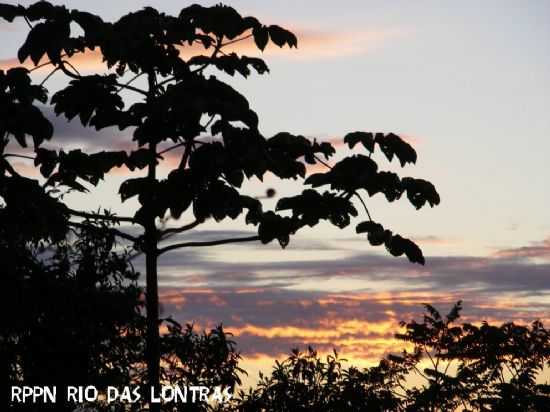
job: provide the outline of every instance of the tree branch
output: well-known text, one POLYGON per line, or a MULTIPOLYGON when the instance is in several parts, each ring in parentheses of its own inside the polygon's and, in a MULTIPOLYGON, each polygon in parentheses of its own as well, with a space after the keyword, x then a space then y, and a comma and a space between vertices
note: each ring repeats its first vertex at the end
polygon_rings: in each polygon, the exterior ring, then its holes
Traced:
POLYGON ((178 168, 180 169, 184 169, 187 164, 191 151, 193 147, 193 140, 191 139, 186 142, 185 150, 179 164, 178 168))
POLYGON ((74 210, 69 208, 68 211, 72 215, 88 219, 92 219, 103 220, 115 222, 128 222, 133 224, 137 224, 134 218, 128 217, 103 215, 95 213, 91 213, 80 211, 74 210))
POLYGON ((131 84, 131 83, 141 76, 145 74, 145 73, 142 72, 137 74, 125 83, 117 85, 121 89, 128 86, 133 87, 129 85, 131 84))
POLYGON ((31 30, 33 29, 33 26, 29 20, 27 16, 23 16, 26 23, 31 30))
MULTIPOLYGON (((78 79, 83 78, 78 71, 70 62, 64 60, 59 64, 59 68, 69 77, 74 79, 78 79), (70 72, 65 66, 65 63, 74 70, 76 74, 70 72)), ((147 92, 143 90, 126 84, 123 84, 116 82, 114 84, 122 89, 127 89, 143 95, 148 96, 147 92)))
POLYGON ((259 236, 252 236, 248 237, 238 238, 233 238, 214 241, 196 242, 178 243, 167 246, 163 248, 159 249, 158 254, 160 255, 166 252, 176 249, 190 247, 201 247, 221 245, 226 244, 233 243, 237 243, 250 242, 260 240, 259 236))
POLYGON ((329 169, 332 169, 332 166, 331 166, 316 155, 314 153, 314 158, 320 163, 329 169))
POLYGON ((26 159, 31 160, 35 160, 35 157, 25 155, 9 153, 7 153, 2 155, 2 157, 6 158, 9 157, 13 157, 26 159))
POLYGON ((160 233, 160 237, 162 241, 163 240, 172 235, 186 231, 190 230, 204 222, 197 220, 195 220, 195 221, 189 224, 176 228, 170 228, 165 230, 160 233))
POLYGON ((229 45, 245 40, 253 36, 253 34, 251 33, 247 35, 240 38, 229 41, 225 43, 221 43, 220 46, 220 48, 229 45))
POLYGON ((170 151, 185 145, 188 143, 186 142, 180 142, 165 149, 157 153, 158 156, 161 156, 166 153, 170 151))
MULTIPOLYGON (((138 237, 132 236, 124 232, 118 230, 114 228, 105 228, 111 232, 115 235, 130 241, 134 242, 134 243, 138 241, 138 237)), ((68 222, 69 225, 79 228, 86 228, 92 226, 76 222, 68 222)))
POLYGON ((40 86, 43 86, 49 78, 59 70, 61 69, 59 67, 55 67, 42 81, 40 84, 40 86))
POLYGON ((20 177, 20 174, 18 173, 17 172, 6 159, 2 158, 0 158, 1 160, 1 162, 0 162, 5 169, 9 172, 12 177, 16 177, 14 176, 20 177))
POLYGON ((360 195, 356 192, 354 192, 354 195, 359 199, 362 204, 365 211, 370 221, 372 221, 372 219, 368 209, 365 203, 360 195))
MULTIPOLYGON (((54 63, 51 60, 44 63, 40 64, 29 70, 29 72, 32 72, 46 66, 54 63)), ((60 55, 61 58, 65 57, 68 55, 65 53, 60 55)))

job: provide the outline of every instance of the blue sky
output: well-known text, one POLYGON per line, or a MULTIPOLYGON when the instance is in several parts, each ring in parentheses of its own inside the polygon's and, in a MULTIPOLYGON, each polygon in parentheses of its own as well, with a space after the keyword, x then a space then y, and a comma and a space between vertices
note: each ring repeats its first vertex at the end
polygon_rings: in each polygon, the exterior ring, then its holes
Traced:
MULTIPOLYGON (((325 139, 339 138, 354 130, 397 132, 412 141, 420 157, 416 166, 407 166, 405 173, 433 181, 443 198, 440 207, 415 211, 409 204, 389 205, 377 198, 369 202, 376 219, 417 240, 429 257, 426 269, 420 269, 378 253, 365 242, 352 241, 353 231, 342 232, 325 227, 301 235, 284 253, 273 247, 240 246, 176 254, 162 264, 163 283, 167 289, 166 310, 183 320, 193 317, 204 324, 219 319, 240 331, 245 350, 274 356, 292 343, 306 343, 311 335, 296 332, 307 324, 321 332, 330 306, 319 303, 331 295, 338 320, 361 320, 361 314, 346 304, 340 293, 364 304, 364 322, 389 322, 396 327, 400 316, 412 316, 420 311, 418 304, 427 299, 447 305, 455 298, 465 298, 470 315, 504 320, 511 318, 531 320, 546 313, 550 288, 550 168, 547 163, 550 150, 550 3, 545 1, 443 1, 334 1, 277 1, 273 2, 227 1, 243 14, 257 15, 267 24, 279 24, 298 33, 299 50, 264 53, 272 72, 267 76, 229 80, 247 97, 260 118, 260 129, 268 136, 282 130, 325 139), (224 303, 202 312, 180 302, 186 301, 208 303, 215 295, 224 303), (282 311, 280 320, 258 303, 264 299, 294 310, 282 311), (258 329, 292 324, 298 329, 276 337, 258 329), (254 300, 239 299, 239 290, 246 287, 254 291, 254 300)), ((71 8, 88 8, 109 20, 147 4, 174 13, 190 3, 182 1, 59 1, 71 8)), ((119 205, 114 195, 123 176, 112 176, 93 198, 71 199, 80 208, 107 203, 127 214, 133 205, 119 205)), ((3 68, 9 65, 26 30, 22 24, 0 26, 4 46, 0 52, 3 68)), ((236 231, 245 229, 240 221, 208 226, 194 235, 202 238, 215 235, 211 230, 236 231)), ((249 186, 254 195, 273 183, 281 195, 298 191, 299 184, 266 182, 249 186)), ((80 142, 90 137, 85 131, 60 125, 69 139, 80 142)), ((312 342, 328 347, 339 342, 335 336, 312 342)), ((53 90, 61 84, 55 76, 47 84, 53 90)), ((391 330, 382 335, 390 340, 391 330)), ((355 357, 367 356, 359 350, 355 357)))

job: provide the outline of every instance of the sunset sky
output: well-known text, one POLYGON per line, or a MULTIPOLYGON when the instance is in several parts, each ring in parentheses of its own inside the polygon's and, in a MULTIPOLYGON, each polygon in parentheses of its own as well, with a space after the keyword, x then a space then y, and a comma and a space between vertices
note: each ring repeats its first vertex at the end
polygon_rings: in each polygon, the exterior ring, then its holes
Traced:
MULTIPOLYGON (((417 211, 406 201, 388 204, 378 196, 368 200, 373 219, 418 242, 428 259, 425 267, 408 263, 404 258, 394 258, 355 234, 352 226, 342 231, 325 225, 298 234, 284 251, 275 244, 265 246, 249 244, 176 252, 163 256, 160 269, 164 315, 205 327, 221 322, 232 332, 250 368, 264 367, 296 346, 313 345, 325 352, 336 346, 352 363, 365 363, 399 347, 391 337, 399 328, 398 322, 420 316, 425 301, 447 310, 453 302, 463 299, 465 319, 528 322, 541 317, 550 327, 550 166, 550 1, 344 1, 268 1, 225 1, 244 15, 254 15, 266 24, 278 24, 298 34, 298 50, 268 48, 263 55, 272 73, 247 79, 222 77, 247 97, 260 119, 260 129, 266 137, 282 130, 330 141, 346 154, 341 138, 349 131, 397 132, 417 149, 418 164, 407 166, 403 173, 433 181, 442 199, 440 206, 417 211)), ((123 147, 131 132, 117 135, 116 130, 91 131, 48 114, 55 122, 57 145, 97 150, 110 146, 123 147)), ((84 8, 112 21, 127 12, 148 5, 176 15, 189 1, 51 1, 72 8, 84 8)), ((120 203, 116 193, 125 173, 115 173, 91 196, 70 196, 71 206, 86 211, 105 205, 124 215, 131 214, 137 203, 120 203)), ((14 58, 27 30, 25 24, 0 22, 0 69, 16 65, 14 58)), ((186 235, 186 239, 213 239, 252 233, 242 220, 207 225, 186 235)), ((260 196, 273 186, 279 197, 301 192, 300 183, 267 180, 246 186, 249 194, 260 196)), ((88 55, 76 61, 83 72, 104 69, 96 55, 88 55)), ((54 76, 45 84, 51 92, 62 85, 63 78, 54 76)), ((378 156, 382 169, 394 168, 378 156)), ((255 53, 245 43, 238 51, 255 53)), ((36 79, 41 80, 48 71, 38 71, 36 79)), ((199 2, 207 6, 219 1, 199 2)), ((265 203, 271 208, 277 199, 265 203)), ((182 223, 193 218, 185 214, 182 223)))

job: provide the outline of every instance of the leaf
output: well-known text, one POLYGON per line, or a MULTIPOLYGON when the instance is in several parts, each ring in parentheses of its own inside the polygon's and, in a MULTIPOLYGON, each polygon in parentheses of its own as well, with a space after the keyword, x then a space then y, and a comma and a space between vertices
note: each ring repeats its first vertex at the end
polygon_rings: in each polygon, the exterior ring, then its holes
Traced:
POLYGON ((425 260, 421 250, 415 243, 408 239, 404 238, 399 235, 395 235, 390 231, 385 229, 381 224, 371 221, 366 221, 356 225, 356 231, 358 234, 367 232, 370 245, 377 246, 384 244, 386 248, 392 255, 397 257, 405 254, 409 260, 413 263, 425 264, 425 260))
POLYGON ((141 178, 134 178, 125 180, 120 186, 119 191, 121 198, 122 202, 123 202, 143 192, 149 185, 149 179, 143 177, 141 178))
POLYGON ((413 263, 425 264, 425 260, 421 250, 415 243, 408 239, 404 238, 399 235, 394 235, 390 238, 386 239, 385 245, 387 250, 394 256, 400 256, 403 254, 405 254, 409 260, 413 263))
POLYGON ((385 230, 381 224, 376 223, 372 221, 366 221, 359 223, 356 227, 356 233, 367 233, 367 238, 370 244, 374 246, 378 246, 384 244, 388 238, 391 238, 392 234, 390 230, 385 230))
POLYGON ((394 154, 398 159, 402 167, 407 163, 416 163, 417 157, 416 151, 406 142, 396 135, 392 133, 385 135, 377 132, 375 139, 375 143, 377 143, 389 161, 392 161, 394 154))
POLYGON ((427 201, 431 207, 440 204, 440 197, 433 184, 425 180, 407 177, 402 179, 403 188, 406 190, 409 201, 418 209, 424 206, 427 201))
POLYGON ((132 172, 135 168, 142 169, 148 166, 154 158, 149 149, 143 148, 131 152, 126 161, 127 166, 132 172))
POLYGON ((374 152, 374 138, 372 133, 368 132, 353 132, 345 135, 344 139, 344 143, 348 145, 350 149, 353 149, 357 143, 361 143, 370 153, 374 152))
POLYGON ((359 189, 368 187, 369 183, 375 179, 378 167, 374 160, 366 156, 360 155, 356 155, 347 157, 335 164, 330 171, 323 174, 316 174, 312 175, 306 179, 305 183, 310 184, 314 187, 320 186, 326 184, 330 184, 331 188, 335 190, 341 190, 347 193, 352 194, 359 189))
POLYGON ((67 207, 56 199, 48 195, 38 181, 20 176, 7 177, 0 175, 0 196, 6 204, 0 210, 0 219, 3 233, 10 233, 14 240, 22 236, 35 242, 42 240, 60 241, 66 237, 68 216, 67 207))
POLYGON ((278 240, 282 248, 284 248, 289 244, 290 235, 294 234, 300 227, 300 224, 295 219, 280 216, 271 211, 269 211, 262 215, 258 229, 258 235, 262 243, 266 244, 276 239, 278 240))
POLYGON ((97 129, 111 125, 117 124, 118 115, 124 106, 124 102, 118 92, 114 75, 89 75, 71 81, 69 85, 52 96, 51 103, 54 104, 55 114, 63 114, 71 121, 77 114, 85 127, 89 124, 95 125, 97 129))
POLYGON ((262 51, 264 50, 268 42, 269 38, 269 33, 268 29, 264 26, 258 26, 253 28, 252 34, 253 34, 254 41, 257 47, 262 51))
POLYGON ((292 210, 292 216, 300 221, 302 225, 307 225, 311 227, 316 226, 320 220, 327 220, 334 225, 340 228, 344 228, 350 224, 350 216, 357 216, 357 211, 353 205, 348 199, 340 197, 333 193, 327 192, 321 194, 314 190, 310 189, 303 191, 301 195, 280 199, 277 204, 276 210, 292 210))
POLYGON ((8 4, 0 4, 0 17, 6 20, 11 23, 15 18, 16 17, 23 15, 25 9, 20 5, 17 6, 8 4))
POLYGON ((34 162, 35 166, 40 166, 40 171, 42 176, 46 178, 50 176, 57 165, 58 161, 58 157, 56 151, 44 149, 39 147, 36 151, 36 156, 34 162))
POLYGON ((269 35, 271 39, 277 46, 282 47, 286 44, 290 47, 297 47, 297 39, 295 35, 289 31, 279 26, 275 25, 268 26, 269 35))

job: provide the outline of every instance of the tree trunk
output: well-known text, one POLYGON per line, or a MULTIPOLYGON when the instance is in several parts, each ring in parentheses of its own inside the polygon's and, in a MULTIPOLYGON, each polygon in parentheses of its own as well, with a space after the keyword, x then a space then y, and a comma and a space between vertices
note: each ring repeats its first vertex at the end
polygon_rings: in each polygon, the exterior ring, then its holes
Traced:
MULTIPOLYGON (((147 375, 148 384, 147 393, 148 395, 152 387, 158 393, 160 386, 160 347, 159 324, 159 306, 158 291, 157 268, 157 255, 156 250, 148 248, 146 255, 146 298, 147 320, 146 349, 147 375)), ((150 404, 150 410, 153 412, 160 412, 160 404, 150 404)), ((146 238, 149 237, 146 230, 146 238)))
MULTIPOLYGON (((148 386, 147 391, 150 398, 150 392, 153 387, 158 394, 160 387, 160 357, 159 314, 158 279, 157 265, 158 255, 158 243, 157 230, 155 220, 155 215, 150 211, 154 208, 148 207, 148 215, 144 229, 145 250, 146 260, 146 299, 147 321, 146 346, 147 378, 148 386)), ((148 168, 148 179, 152 181, 156 181, 156 143, 152 142, 149 145, 149 150, 152 156, 148 168)), ((154 98, 155 78, 154 73, 149 73, 148 78, 150 95, 154 98)), ((152 412, 160 412, 160 404, 153 404, 149 398, 149 410, 152 412)), ((154 198, 148 201, 155 202, 154 198)))

